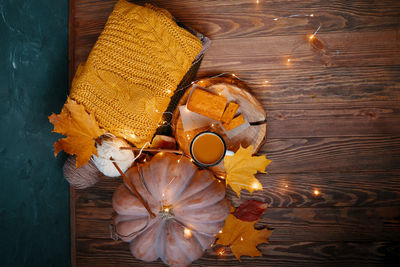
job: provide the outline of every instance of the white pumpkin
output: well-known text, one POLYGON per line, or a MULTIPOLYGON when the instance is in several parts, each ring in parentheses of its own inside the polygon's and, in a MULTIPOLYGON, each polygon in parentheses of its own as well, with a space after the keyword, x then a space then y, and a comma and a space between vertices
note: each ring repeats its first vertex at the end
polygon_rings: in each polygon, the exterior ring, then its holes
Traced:
POLYGON ((126 175, 157 217, 151 218, 147 211, 137 198, 123 184, 117 188, 113 196, 113 207, 117 214, 114 221, 117 232, 121 239, 130 243, 130 250, 135 257, 145 261, 153 261, 159 258, 165 263, 172 266, 187 266, 193 261, 201 257, 205 250, 211 246, 215 239, 215 235, 223 228, 225 219, 229 212, 229 206, 225 196, 225 186, 214 179, 212 173, 207 170, 199 170, 188 158, 167 153, 157 153, 150 162, 128 169, 126 175))

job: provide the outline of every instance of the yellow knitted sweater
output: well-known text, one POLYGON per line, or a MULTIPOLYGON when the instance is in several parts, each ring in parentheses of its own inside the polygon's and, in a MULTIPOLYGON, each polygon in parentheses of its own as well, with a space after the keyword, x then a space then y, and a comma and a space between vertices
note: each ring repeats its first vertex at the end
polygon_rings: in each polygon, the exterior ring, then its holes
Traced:
POLYGON ((72 83, 70 94, 71 98, 84 105, 88 112, 94 114, 99 125, 112 134, 125 138, 137 146, 142 146, 152 138, 174 91, 190 67, 193 61, 202 48, 200 40, 176 24, 168 11, 157 8, 149 4, 142 6, 129 3, 124 0, 119 0, 116 5, 95 45, 90 53, 87 62, 79 67, 72 83))

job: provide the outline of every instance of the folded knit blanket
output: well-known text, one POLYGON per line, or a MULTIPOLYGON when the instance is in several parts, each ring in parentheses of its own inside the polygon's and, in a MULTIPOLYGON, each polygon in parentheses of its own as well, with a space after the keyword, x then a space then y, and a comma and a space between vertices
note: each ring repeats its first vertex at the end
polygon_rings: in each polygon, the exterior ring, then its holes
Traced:
POLYGON ((141 6, 129 3, 124 0, 119 0, 116 5, 86 62, 79 67, 72 83, 69 97, 84 105, 87 111, 94 114, 99 125, 107 131, 117 136, 125 138, 135 145, 140 147, 151 140, 174 91, 190 67, 193 61, 202 48, 201 41, 190 33, 177 25, 168 11, 149 5, 141 6))

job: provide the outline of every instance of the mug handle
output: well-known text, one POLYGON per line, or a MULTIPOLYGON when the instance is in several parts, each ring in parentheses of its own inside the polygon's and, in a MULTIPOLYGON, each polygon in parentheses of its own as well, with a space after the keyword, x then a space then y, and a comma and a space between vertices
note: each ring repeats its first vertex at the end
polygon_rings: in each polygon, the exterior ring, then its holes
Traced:
POLYGON ((229 150, 226 150, 226 151, 225 155, 228 156, 233 156, 234 154, 234 152, 229 150))

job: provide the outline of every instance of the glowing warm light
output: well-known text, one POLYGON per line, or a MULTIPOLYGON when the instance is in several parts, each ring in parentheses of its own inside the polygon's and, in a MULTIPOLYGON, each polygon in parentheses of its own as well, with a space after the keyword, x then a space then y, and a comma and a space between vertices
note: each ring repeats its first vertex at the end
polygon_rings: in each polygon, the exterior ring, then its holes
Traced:
POLYGON ((315 196, 316 196, 320 195, 320 191, 316 189, 313 191, 313 192, 315 196))
POLYGON ((289 59, 288 57, 287 62, 290 63, 291 61, 290 57, 289 59))
POLYGON ((160 155, 163 155, 163 152, 160 152, 160 155))
POLYGON ((225 249, 221 247, 222 248, 219 248, 216 252, 218 255, 223 256, 225 253, 225 249))
POLYGON ((283 186, 286 188, 288 188, 288 185, 286 184, 283 186))
POLYGON ((180 159, 178 159, 177 162, 180 163, 180 159))
POLYGON ((193 159, 190 159, 191 162, 193 162, 193 159))
POLYGON ((221 230, 219 231, 220 235, 223 231, 221 230))
POLYGON ((173 91, 170 90, 165 91, 169 94, 173 91))
POLYGON ((259 4, 259 0, 256 0, 256 3, 259 4))
POLYGON ((169 208, 167 206, 165 209, 164 207, 164 212, 169 212, 169 208))
POLYGON ((211 127, 214 127, 216 125, 212 124, 211 123, 211 127))
POLYGON ((252 188, 256 190, 259 189, 261 189, 261 187, 259 183, 255 182, 252 184, 252 188))
POLYGON ((166 194, 162 193, 162 197, 165 197, 165 195, 166 194))
POLYGON ((146 162, 146 158, 142 161, 145 162, 146 162))
POLYGON ((310 17, 314 17, 314 14, 310 14, 310 17))
POLYGON ((232 73, 231 75, 234 77, 236 77, 236 75, 232 73))
POLYGON ((308 37, 310 41, 314 39, 315 37, 315 35, 313 34, 309 35, 308 37))
POLYGON ((243 241, 243 237, 241 237, 240 240, 243 241))
POLYGON ((274 18, 274 21, 277 21, 278 19, 279 18, 274 18))
POLYGON ((269 83, 269 81, 267 80, 263 81, 266 83, 269 83))
POLYGON ((136 135, 134 134, 130 134, 130 135, 134 140, 136 137, 136 135))
POLYGON ((156 112, 159 112, 158 109, 155 109, 156 112))
POLYGON ((188 239, 192 237, 192 231, 189 229, 185 227, 184 230, 184 236, 187 240, 188 239))

